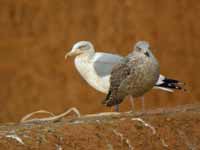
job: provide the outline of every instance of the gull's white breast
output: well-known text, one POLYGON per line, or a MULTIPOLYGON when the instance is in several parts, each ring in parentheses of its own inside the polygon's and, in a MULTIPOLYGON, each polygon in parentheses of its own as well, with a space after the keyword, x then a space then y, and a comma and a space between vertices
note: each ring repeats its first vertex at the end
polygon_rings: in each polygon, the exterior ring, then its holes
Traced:
POLYGON ((86 55, 81 55, 76 57, 75 60, 75 64, 76 68, 81 75, 86 81, 88 84, 97 90, 103 93, 108 93, 108 92, 110 85, 110 81, 109 83, 110 77, 110 73, 104 76, 99 76, 96 71, 95 69, 95 65, 94 64, 96 60, 96 57, 98 57, 98 54, 95 54, 95 56, 93 56, 93 58, 88 59, 88 56, 86 55))

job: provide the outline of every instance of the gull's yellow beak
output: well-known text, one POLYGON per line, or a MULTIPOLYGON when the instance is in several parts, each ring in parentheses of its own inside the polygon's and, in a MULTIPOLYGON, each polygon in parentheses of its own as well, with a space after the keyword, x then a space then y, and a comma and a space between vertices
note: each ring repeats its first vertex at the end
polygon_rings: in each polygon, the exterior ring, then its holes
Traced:
POLYGON ((71 51, 67 53, 66 52, 65 59, 69 58, 67 57, 72 55, 71 51))
POLYGON ((75 56, 81 54, 81 51, 78 49, 73 49, 65 55, 65 59, 69 58, 67 57, 70 56, 75 56))

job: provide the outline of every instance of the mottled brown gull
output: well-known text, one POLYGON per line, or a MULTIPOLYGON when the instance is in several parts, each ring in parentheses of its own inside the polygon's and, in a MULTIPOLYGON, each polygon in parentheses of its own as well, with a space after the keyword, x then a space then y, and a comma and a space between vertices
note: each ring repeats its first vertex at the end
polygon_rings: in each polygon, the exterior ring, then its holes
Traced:
MULTIPOLYGON (((134 98, 135 97, 139 97, 143 95, 154 87, 159 78, 160 73, 159 64, 157 60, 154 56, 150 49, 150 47, 148 43, 144 41, 138 41, 134 47, 134 51, 132 52, 126 57, 121 60, 120 63, 116 64, 112 69, 110 80, 110 88, 106 98, 103 102, 106 106, 115 106, 121 103, 126 96, 130 95, 134 98)), ((116 108, 116 111, 118 111, 118 108, 116 108)))

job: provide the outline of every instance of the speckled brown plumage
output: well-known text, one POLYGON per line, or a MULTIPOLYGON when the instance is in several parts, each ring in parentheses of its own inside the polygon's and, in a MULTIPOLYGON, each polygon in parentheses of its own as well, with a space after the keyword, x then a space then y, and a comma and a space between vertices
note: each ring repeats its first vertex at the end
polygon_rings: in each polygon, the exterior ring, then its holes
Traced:
POLYGON ((141 42, 143 41, 136 43, 135 48, 135 50, 126 57, 118 64, 113 67, 111 74, 110 83, 110 87, 109 92, 106 98, 103 102, 106 106, 111 106, 115 105, 120 104, 127 95, 131 95, 134 97, 142 96, 142 95, 150 90, 154 85, 158 79, 159 75, 159 64, 154 56, 149 49, 149 44, 146 42, 141 42))
POLYGON ((103 104, 106 104, 108 106, 113 106, 113 105, 121 103, 122 99, 123 100, 125 93, 120 92, 119 94, 118 92, 118 88, 119 88, 122 81, 130 74, 131 70, 131 69, 126 63, 126 61, 128 61, 127 57, 125 60, 124 58, 124 62, 122 62, 119 64, 114 66, 112 70, 111 75, 110 81, 111 86, 109 90, 109 93, 108 93, 105 101, 103 101, 103 104), (106 100, 109 99, 109 101, 106 100))

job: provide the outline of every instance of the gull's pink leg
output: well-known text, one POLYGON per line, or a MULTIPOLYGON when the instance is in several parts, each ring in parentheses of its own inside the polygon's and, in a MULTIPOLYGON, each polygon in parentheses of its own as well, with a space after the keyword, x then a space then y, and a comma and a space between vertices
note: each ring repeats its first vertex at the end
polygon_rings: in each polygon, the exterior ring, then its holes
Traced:
POLYGON ((119 112, 119 105, 117 104, 118 105, 114 105, 114 108, 115 112, 119 112))
POLYGON ((132 112, 134 112, 134 100, 132 96, 130 96, 130 99, 132 112))
POLYGON ((142 103, 142 111, 144 111, 145 107, 144 96, 141 97, 142 103))

